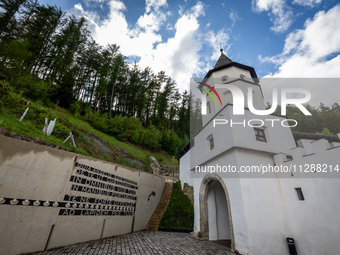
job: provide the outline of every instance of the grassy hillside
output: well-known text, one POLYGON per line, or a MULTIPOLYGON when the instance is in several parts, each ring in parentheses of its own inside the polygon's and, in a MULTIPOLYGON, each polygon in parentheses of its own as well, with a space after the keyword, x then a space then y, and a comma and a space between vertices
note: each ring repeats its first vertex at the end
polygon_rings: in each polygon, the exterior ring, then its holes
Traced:
POLYGON ((23 105, 28 99, 18 94, 11 93, 1 98, 0 111, 0 128, 27 136, 32 137, 36 137, 43 140, 57 145, 71 151, 88 156, 133 167, 148 171, 149 162, 148 157, 152 155, 162 164, 167 165, 178 165, 178 161, 167 153, 161 150, 152 151, 126 142, 122 142, 113 137, 106 134, 95 129, 81 116, 75 116, 68 111, 55 105, 51 104, 50 107, 44 106, 40 101, 34 102, 31 101, 31 106, 23 105), (42 131, 44 126, 45 118, 49 120, 57 119, 55 128, 53 132, 50 136, 44 135, 42 131), (68 142, 62 143, 69 135, 71 131, 75 138, 76 148, 68 142), (28 106, 30 108, 22 122, 18 121, 28 106))

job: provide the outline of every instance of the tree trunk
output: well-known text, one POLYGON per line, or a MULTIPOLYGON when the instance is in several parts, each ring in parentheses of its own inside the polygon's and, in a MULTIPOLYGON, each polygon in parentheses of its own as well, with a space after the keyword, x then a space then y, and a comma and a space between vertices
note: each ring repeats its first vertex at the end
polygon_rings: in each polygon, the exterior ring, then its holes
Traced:
MULTIPOLYGON (((92 99, 93 95, 96 81, 97 80, 97 76, 95 76, 95 79, 93 83, 91 94, 89 104, 91 107, 92 99)), ((94 108, 95 110, 95 107, 94 108)))
POLYGON ((113 101, 113 96, 114 90, 115 82, 113 82, 112 90, 110 102, 109 114, 109 118, 111 118, 111 113, 113 101))

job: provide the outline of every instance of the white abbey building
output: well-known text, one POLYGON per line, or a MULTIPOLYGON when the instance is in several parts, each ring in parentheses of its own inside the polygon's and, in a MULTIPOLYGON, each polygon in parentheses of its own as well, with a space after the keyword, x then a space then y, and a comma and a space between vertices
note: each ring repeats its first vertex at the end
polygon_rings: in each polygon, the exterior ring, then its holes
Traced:
POLYGON ((340 255, 340 171, 336 171, 340 164, 340 146, 338 137, 296 133, 292 133, 284 117, 271 115, 255 115, 250 111, 246 99, 244 105, 244 115, 233 115, 233 95, 227 88, 217 88, 217 84, 233 85, 242 90, 246 98, 248 86, 253 88, 252 99, 255 109, 264 110, 263 94, 254 69, 232 61, 222 53, 215 67, 207 73, 202 83, 215 87, 222 101, 222 107, 213 91, 201 85, 215 97, 217 105, 210 96, 206 95, 206 115, 203 115, 203 128, 193 139, 190 146, 186 146, 180 153, 180 177, 182 184, 187 183, 194 187, 194 202, 195 218, 193 235, 206 240, 230 240, 232 251, 247 255, 286 255, 290 254, 309 255, 340 255), (249 170, 255 167, 281 167, 281 171, 268 174, 243 172, 239 170, 249 170), (287 244, 287 238, 294 238, 295 246, 287 244), (235 172, 227 172, 227 166, 232 166, 235 172))

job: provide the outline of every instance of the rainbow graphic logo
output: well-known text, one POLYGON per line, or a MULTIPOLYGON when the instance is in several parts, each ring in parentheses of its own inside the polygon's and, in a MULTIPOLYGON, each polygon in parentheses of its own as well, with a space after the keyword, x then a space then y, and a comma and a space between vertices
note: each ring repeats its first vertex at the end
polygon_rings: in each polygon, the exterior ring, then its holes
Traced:
MULTIPOLYGON (((205 86, 209 89, 214 92, 217 97, 218 98, 221 105, 222 107, 222 102, 220 97, 216 90, 214 88, 207 84, 201 83, 200 84, 204 86, 205 86)), ((215 104, 216 105, 217 105, 216 101, 213 95, 206 89, 200 87, 196 87, 199 89, 205 92, 210 95, 213 100, 215 104)))

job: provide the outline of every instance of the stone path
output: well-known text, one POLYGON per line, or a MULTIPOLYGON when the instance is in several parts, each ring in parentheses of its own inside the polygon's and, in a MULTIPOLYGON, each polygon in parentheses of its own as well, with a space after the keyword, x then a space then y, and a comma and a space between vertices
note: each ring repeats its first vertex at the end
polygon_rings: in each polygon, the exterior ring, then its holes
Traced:
POLYGON ((144 255, 153 254, 186 254, 190 255, 195 254, 224 254, 235 255, 231 253, 229 248, 223 246, 209 241, 201 241, 190 238, 188 233, 167 232, 155 231, 141 231, 132 234, 99 240, 61 248, 40 253, 34 253, 35 255, 80 254, 88 255, 97 254, 146 254, 144 255))

